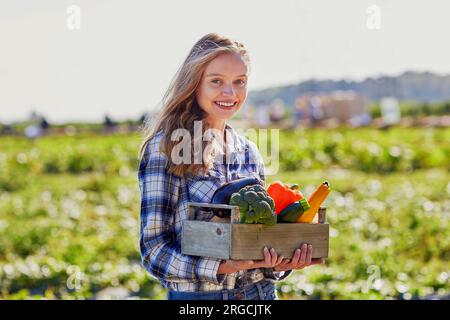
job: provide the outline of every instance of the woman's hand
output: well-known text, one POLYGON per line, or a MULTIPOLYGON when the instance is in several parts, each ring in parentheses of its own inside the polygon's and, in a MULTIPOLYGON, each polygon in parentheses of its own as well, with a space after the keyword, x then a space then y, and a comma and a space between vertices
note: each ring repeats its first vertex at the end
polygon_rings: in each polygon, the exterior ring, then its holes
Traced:
POLYGON ((302 269, 308 266, 324 264, 324 259, 322 258, 312 259, 312 252, 313 250, 312 245, 303 244, 300 248, 295 250, 294 256, 290 259, 285 259, 279 264, 274 267, 274 271, 286 271, 294 269, 302 269))
POLYGON ((264 260, 223 260, 220 265, 217 274, 230 273, 234 273, 243 270, 258 268, 273 268, 281 264, 284 258, 283 256, 279 256, 273 248, 269 249, 265 247, 263 252, 264 256, 264 260))

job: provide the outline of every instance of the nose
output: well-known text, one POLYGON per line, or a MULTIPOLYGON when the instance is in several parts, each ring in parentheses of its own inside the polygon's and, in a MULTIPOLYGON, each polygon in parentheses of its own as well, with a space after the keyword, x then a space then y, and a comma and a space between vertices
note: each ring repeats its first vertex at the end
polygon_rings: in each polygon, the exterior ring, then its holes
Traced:
POLYGON ((235 96, 235 92, 232 86, 228 85, 223 87, 223 95, 228 96, 233 96, 233 97, 235 96))

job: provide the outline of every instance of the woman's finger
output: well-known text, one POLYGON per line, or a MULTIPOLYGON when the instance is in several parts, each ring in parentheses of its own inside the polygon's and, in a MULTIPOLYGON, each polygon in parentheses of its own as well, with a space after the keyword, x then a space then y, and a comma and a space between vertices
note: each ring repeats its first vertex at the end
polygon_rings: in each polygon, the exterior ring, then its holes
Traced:
POLYGON ((280 255, 277 260, 276 263, 276 265, 280 265, 284 260, 284 257, 280 255))
POLYGON ((276 265, 277 260, 278 256, 274 248, 271 248, 271 262, 270 266, 272 267, 276 265))
POLYGON ((268 248, 266 246, 264 249, 264 265, 270 265, 271 261, 271 255, 268 248))
POLYGON ((300 258, 301 251, 300 249, 296 249, 292 258, 291 263, 292 266, 296 266, 297 265, 300 258))
POLYGON ((311 264, 312 258, 312 249, 313 251, 312 245, 308 245, 308 248, 306 256, 305 265, 307 266, 311 264))
POLYGON ((301 250, 301 256, 300 254, 299 264, 303 265, 303 266, 305 265, 307 250, 307 245, 305 244, 303 244, 301 250))
POLYGON ((292 261, 289 259, 284 259, 284 257, 282 261, 281 259, 281 262, 277 265, 275 266, 278 268, 283 268, 283 271, 286 267, 286 270, 289 266, 289 263, 292 261))

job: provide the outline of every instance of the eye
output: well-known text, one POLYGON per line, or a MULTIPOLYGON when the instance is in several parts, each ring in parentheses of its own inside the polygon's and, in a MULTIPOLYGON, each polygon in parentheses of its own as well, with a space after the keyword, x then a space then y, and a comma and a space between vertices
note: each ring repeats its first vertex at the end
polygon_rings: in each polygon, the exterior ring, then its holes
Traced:
POLYGON ((246 83, 247 82, 241 79, 240 79, 236 81, 237 84, 241 86, 245 85, 246 83))
POLYGON ((219 79, 213 79, 211 82, 215 84, 220 84, 221 80, 219 79))

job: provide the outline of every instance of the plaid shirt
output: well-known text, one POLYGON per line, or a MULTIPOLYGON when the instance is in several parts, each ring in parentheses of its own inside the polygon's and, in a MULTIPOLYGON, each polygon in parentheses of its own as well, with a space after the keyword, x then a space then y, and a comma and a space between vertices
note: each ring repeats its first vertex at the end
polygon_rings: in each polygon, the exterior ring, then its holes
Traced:
MULTIPOLYGON (((229 155, 226 161, 215 161, 213 167, 206 175, 187 176, 182 178, 169 173, 166 168, 167 158, 158 148, 162 137, 162 130, 150 140, 140 161, 138 174, 141 197, 141 206, 140 217, 141 221, 140 238, 140 246, 142 262, 147 271, 158 279, 165 288, 178 291, 211 291, 236 288, 265 279, 281 280, 292 272, 273 272, 272 268, 253 269, 229 274, 217 274, 221 259, 185 255, 181 253, 181 221, 188 218, 188 209, 187 205, 188 201, 209 203, 215 190, 225 183, 244 177, 256 177, 265 182, 264 169, 264 164, 254 143, 240 135, 231 127, 227 124, 226 128, 232 136, 231 143, 227 140, 226 148, 229 155)), ((196 215, 195 219, 209 221, 214 215, 209 211, 204 211, 196 215)))

